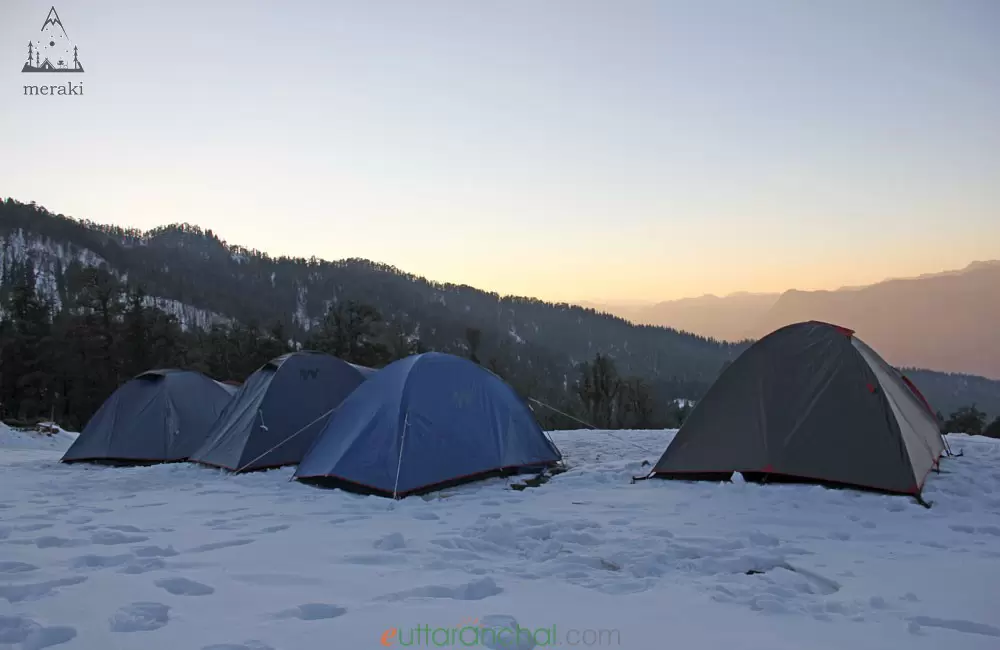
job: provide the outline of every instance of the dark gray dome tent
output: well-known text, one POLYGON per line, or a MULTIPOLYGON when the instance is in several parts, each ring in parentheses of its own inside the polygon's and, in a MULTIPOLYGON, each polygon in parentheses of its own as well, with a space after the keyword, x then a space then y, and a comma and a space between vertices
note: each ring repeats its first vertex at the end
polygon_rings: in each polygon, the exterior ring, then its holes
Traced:
POLYGON ((892 493, 919 495, 929 472, 936 466, 945 448, 937 422, 900 374, 853 334, 853 330, 813 321, 786 326, 768 335, 747 349, 727 368, 688 417, 652 471, 651 478, 729 480, 734 471, 742 473, 746 480, 772 482, 802 481, 854 486, 892 493))
POLYGON ((363 370, 328 354, 304 351, 287 354, 269 361, 246 380, 213 426, 204 443, 191 457, 192 461, 233 471, 259 470, 298 463, 309 448, 331 412, 365 380, 363 370))
POLYGON ((232 397, 219 383, 195 371, 166 369, 146 371, 123 385, 111 395, 92 417, 78 437, 62 457, 63 462, 83 461, 134 464, 184 461, 204 443, 211 427, 232 397))

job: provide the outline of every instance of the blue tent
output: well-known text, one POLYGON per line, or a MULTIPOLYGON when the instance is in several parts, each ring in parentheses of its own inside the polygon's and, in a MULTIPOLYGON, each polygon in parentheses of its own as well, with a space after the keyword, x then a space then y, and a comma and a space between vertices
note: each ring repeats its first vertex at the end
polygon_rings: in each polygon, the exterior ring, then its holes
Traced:
POLYGON ((441 353, 423 353, 396 362, 379 371, 340 405, 303 459, 294 475, 297 479, 387 496, 404 496, 488 476, 542 468, 561 461, 560 451, 546 437, 528 408, 509 385, 495 375, 468 360, 441 353))
POLYGON ((273 359, 255 372, 241 387, 215 423, 204 444, 191 457, 192 461, 236 471, 263 469, 298 463, 333 410, 366 379, 363 370, 331 355, 312 352, 296 352, 273 359))
POLYGON ((233 397, 221 384, 195 371, 164 369, 147 371, 124 384, 111 395, 91 418, 84 429, 61 459, 65 462, 82 461, 124 463, 153 463, 185 460, 203 444, 213 423, 233 397))

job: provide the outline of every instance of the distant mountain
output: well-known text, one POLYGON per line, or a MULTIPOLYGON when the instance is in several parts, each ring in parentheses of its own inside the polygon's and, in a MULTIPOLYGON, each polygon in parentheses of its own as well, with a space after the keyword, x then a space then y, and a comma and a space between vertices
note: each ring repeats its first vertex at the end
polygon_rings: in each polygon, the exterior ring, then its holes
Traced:
POLYGON ((892 279, 868 286, 843 288, 832 291, 809 291, 791 290, 781 294, 759 294, 739 293, 723 297, 707 296, 663 302, 649 307, 596 306, 634 322, 671 327, 716 339, 732 341, 759 338, 784 325, 809 320, 821 320, 849 327, 878 350, 891 364, 1000 378, 1000 261, 973 262, 963 269, 922 275, 916 278, 892 279))
POLYGON ((1000 261, 974 263, 962 270, 926 275, 917 278, 888 280, 866 287, 833 291, 786 291, 761 318, 757 319, 749 333, 758 337, 789 323, 813 319, 836 323, 853 329, 891 364, 932 369, 955 373, 964 373, 1000 379, 1000 261))
POLYGON ((750 325, 763 318, 778 300, 781 294, 740 292, 721 297, 711 295, 660 302, 650 305, 618 305, 611 303, 591 303, 594 308, 610 312, 637 323, 669 327, 723 341, 739 341, 750 337, 752 333, 750 325))

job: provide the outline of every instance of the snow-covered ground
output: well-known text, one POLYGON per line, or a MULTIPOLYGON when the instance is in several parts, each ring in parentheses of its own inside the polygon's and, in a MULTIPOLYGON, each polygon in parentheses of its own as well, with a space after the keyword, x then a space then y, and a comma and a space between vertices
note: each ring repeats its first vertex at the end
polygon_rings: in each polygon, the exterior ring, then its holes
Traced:
POLYGON ((138 468, 63 466, 53 450, 0 449, 0 648, 116 650, 245 650, 368 649, 412 645, 440 648, 471 647, 443 641, 450 629, 492 615, 511 615, 541 642, 564 647, 801 650, 991 649, 1000 645, 1000 441, 952 435, 952 446, 966 455, 944 461, 942 473, 931 476, 924 497, 934 504, 927 510, 910 499, 811 486, 686 483, 654 480, 629 483, 667 445, 672 432, 574 432, 553 434, 573 468, 542 486, 518 491, 498 479, 395 502, 290 483, 291 469, 237 476, 186 464, 138 468))
POLYGON ((50 450, 62 452, 69 447, 79 434, 65 431, 53 424, 46 425, 52 433, 43 433, 38 431, 13 429, 0 421, 0 455, 5 450, 17 449, 28 450, 50 450))

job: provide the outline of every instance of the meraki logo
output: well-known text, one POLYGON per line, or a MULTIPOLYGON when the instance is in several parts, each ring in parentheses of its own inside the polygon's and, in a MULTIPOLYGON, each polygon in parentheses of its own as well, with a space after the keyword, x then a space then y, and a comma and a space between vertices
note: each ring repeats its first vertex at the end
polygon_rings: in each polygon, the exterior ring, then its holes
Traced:
MULTIPOLYGON (((27 44, 27 58, 22 68, 22 73, 83 73, 84 69, 79 57, 78 48, 70 41, 64 25, 53 5, 42 25, 39 36, 27 44)), ((40 85, 24 85, 24 95, 83 95, 83 83, 69 81, 64 83, 40 85)))

